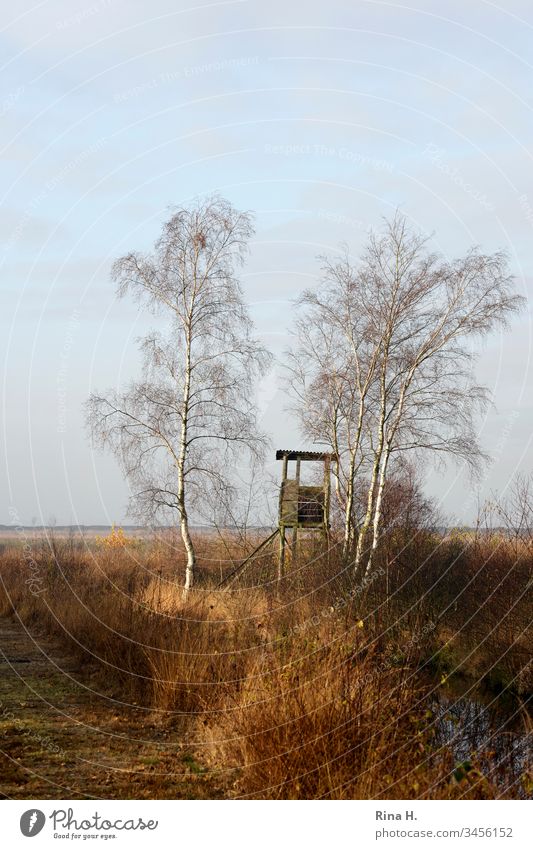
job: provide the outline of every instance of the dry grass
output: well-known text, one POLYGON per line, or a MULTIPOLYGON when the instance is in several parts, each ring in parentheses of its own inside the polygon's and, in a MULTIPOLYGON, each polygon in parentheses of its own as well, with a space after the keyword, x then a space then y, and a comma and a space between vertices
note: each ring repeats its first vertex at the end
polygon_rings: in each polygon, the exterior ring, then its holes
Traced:
MULTIPOLYGON (((344 564, 308 550, 280 588, 269 582, 253 587, 253 575, 227 593, 215 588, 240 553, 234 539, 207 541, 204 554, 211 567, 205 570, 203 583, 184 601, 176 575, 182 575, 174 547, 136 544, 131 550, 83 549, 70 542, 5 549, 0 558, 0 615, 13 614, 62 640, 81 664, 100 671, 101 688, 146 706, 197 746, 204 763, 234 777, 233 795, 269 798, 492 798, 502 794, 502 786, 483 776, 482 753, 464 773, 454 770, 454 756, 434 742, 434 717, 429 694, 433 685, 418 671, 434 653, 439 633, 455 627, 451 610, 449 623, 423 631, 435 619, 435 597, 424 593, 432 581, 446 607, 448 594, 461 591, 454 583, 458 573, 455 564, 445 582, 435 582, 435 570, 446 571, 446 561, 461 562, 467 576, 474 567, 463 547, 459 555, 438 541, 431 561, 422 545, 421 572, 416 586, 422 602, 413 604, 413 591, 405 603, 400 588, 405 563, 399 557, 394 575, 388 575, 391 604, 383 607, 383 578, 348 602, 344 564)), ((501 577, 507 568, 501 545, 496 559, 493 551, 490 576, 502 586, 499 602, 511 587, 501 577)), ((490 623, 497 601, 488 605, 486 619, 479 619, 476 628, 490 623)), ((474 601, 471 589, 460 592, 465 606, 474 601)), ((269 574, 268 557, 259 564, 259 573, 269 574)), ((411 551, 411 572, 420 573, 411 551)), ((501 639, 513 639, 513 629, 501 639)))
MULTIPOLYGON (((214 762, 231 763, 241 767, 235 791, 240 795, 262 798, 408 798, 421 796, 421 781, 426 784, 439 773, 423 761, 430 736, 412 739, 425 720, 405 671, 392 669, 376 674, 372 655, 358 659, 352 648, 317 649, 282 667, 275 658, 269 657, 255 667, 245 684, 229 703, 225 712, 209 724, 214 762)), ((293 646, 296 657, 298 648, 293 646)))

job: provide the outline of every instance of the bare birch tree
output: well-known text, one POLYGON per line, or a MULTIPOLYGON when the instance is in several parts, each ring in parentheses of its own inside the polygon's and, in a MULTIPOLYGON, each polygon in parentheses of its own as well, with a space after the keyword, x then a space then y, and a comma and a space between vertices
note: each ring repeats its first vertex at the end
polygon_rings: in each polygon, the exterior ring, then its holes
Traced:
MULTIPOLYGON (((345 498, 346 525, 351 524, 355 544, 354 572, 369 571, 379 541, 384 490, 393 455, 410 451, 429 452, 434 457, 453 458, 476 471, 487 458, 478 443, 475 426, 477 415, 489 401, 487 389, 477 384, 473 375, 474 341, 503 325, 524 301, 515 294, 505 255, 499 252, 488 256, 475 248, 453 263, 427 250, 427 239, 409 229, 404 218, 397 214, 380 237, 372 234, 359 264, 353 267, 348 260, 329 265, 324 292, 306 293, 302 299, 303 315, 297 323, 298 342, 293 353, 293 374, 299 374, 298 403, 303 430, 312 438, 337 448, 340 432, 332 417, 316 415, 325 407, 345 410, 352 420, 359 457, 357 468, 367 481, 366 503, 362 516, 356 517, 349 499, 345 498), (331 360, 330 375, 342 374, 343 401, 336 396, 342 384, 325 379, 332 348, 339 355, 331 360), (354 357, 354 348, 339 346, 339 340, 353 337, 358 356, 354 357), (344 310, 347 280, 353 310, 344 310), (309 344, 310 327, 314 329, 313 345, 309 344), (354 390, 360 405, 353 405, 354 390)), ((343 425, 339 458, 352 456, 347 423, 343 425)), ((350 463, 342 475, 349 481, 350 463)))
POLYGON ((130 292, 138 301, 167 318, 166 332, 154 332, 142 339, 143 376, 124 391, 92 395, 87 404, 88 421, 95 443, 113 449, 134 489, 130 508, 133 513, 154 520, 158 515, 177 516, 186 553, 185 591, 189 590, 194 580, 196 557, 189 525, 190 512, 194 505, 214 497, 215 492, 231 486, 231 471, 238 457, 260 455, 266 438, 258 431, 253 393, 256 382, 268 366, 269 355, 253 335, 253 328, 235 271, 242 264, 253 229, 250 214, 239 212, 228 202, 216 196, 175 211, 163 227, 152 254, 130 253, 115 261, 112 272, 120 297, 130 292))
POLYGON ((375 378, 381 344, 380 338, 367 332, 371 319, 348 257, 347 252, 335 263, 323 258, 323 283, 317 291, 306 290, 297 303, 304 313, 295 323, 298 346, 287 353, 290 373, 289 385, 297 401, 297 408, 303 431, 313 441, 331 446, 337 459, 333 467, 337 500, 344 514, 343 553, 348 553, 354 543, 355 523, 354 519, 356 474, 364 463, 367 452, 365 425, 370 392, 375 378))

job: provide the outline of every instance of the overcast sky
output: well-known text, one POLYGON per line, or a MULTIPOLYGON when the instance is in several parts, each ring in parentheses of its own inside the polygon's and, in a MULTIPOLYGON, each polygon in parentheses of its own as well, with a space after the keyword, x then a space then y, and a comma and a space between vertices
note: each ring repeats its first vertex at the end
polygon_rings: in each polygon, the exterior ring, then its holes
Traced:
MULTIPOLYGON (((319 279, 318 254, 334 253, 343 239, 356 256, 369 230, 399 207, 418 228, 435 233, 434 246, 451 258, 476 243, 486 250, 507 249, 519 290, 531 300, 533 264, 533 9, 530 2, 441 2, 410 0, 408 4, 354 0, 241 0, 203 4, 189 0, 25 1, 3 8, 0 87, 2 202, 0 349, 3 375, 0 522, 108 523, 124 521, 128 490, 112 457, 93 454, 85 437, 81 405, 92 389, 121 385, 135 375, 139 362, 134 339, 154 322, 129 302, 116 302, 109 272, 111 261, 129 249, 149 250, 171 205, 186 204, 193 196, 219 191, 240 208, 255 210, 257 231, 241 281, 263 340, 279 357, 288 341, 292 298, 319 279)), ((440 476, 428 469, 427 488, 458 521, 472 521, 478 497, 504 490, 516 470, 533 471, 531 377, 531 306, 508 332, 492 337, 482 350, 477 374, 493 391, 494 407, 480 424, 480 439, 495 460, 477 493, 459 470, 440 476)), ((273 449, 303 444, 289 416, 275 370, 259 390, 264 425, 272 437, 273 449)))

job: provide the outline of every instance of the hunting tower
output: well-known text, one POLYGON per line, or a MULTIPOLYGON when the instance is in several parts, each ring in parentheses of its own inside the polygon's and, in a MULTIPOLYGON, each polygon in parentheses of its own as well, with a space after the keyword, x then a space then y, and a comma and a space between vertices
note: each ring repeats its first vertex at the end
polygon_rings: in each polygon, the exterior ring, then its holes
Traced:
POLYGON ((292 550, 295 555, 299 529, 320 531, 327 542, 329 531, 330 490, 330 476, 331 460, 335 458, 335 454, 309 451, 277 450, 275 459, 283 461, 279 501, 279 519, 280 545, 279 568, 282 572, 285 560, 286 528, 292 528, 292 550), (301 461, 322 462, 324 467, 323 484, 310 486, 300 484, 301 461), (296 465, 294 478, 288 478, 288 463, 293 461, 296 465))

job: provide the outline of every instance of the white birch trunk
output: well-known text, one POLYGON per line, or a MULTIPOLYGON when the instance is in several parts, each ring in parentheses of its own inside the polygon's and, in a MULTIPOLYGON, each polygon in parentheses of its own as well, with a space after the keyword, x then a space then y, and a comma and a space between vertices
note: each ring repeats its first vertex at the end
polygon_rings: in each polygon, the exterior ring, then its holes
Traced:
POLYGON ((356 431, 355 444, 352 444, 350 458, 347 497, 345 512, 345 526, 344 535, 343 554, 346 555, 352 548, 355 535, 355 526, 353 514, 354 495, 355 485, 355 473, 357 458, 357 454, 360 444, 364 417, 366 389, 361 394, 359 405, 358 421, 356 431))
POLYGON ((353 575, 357 576, 363 553, 365 538, 371 523, 374 505, 374 496, 379 467, 380 458, 381 454, 376 453, 367 498, 367 507, 364 519, 359 531, 355 558, 353 566, 353 575))
POLYGON ((365 571, 365 577, 368 575, 372 567, 373 558, 379 542, 383 495, 386 480, 387 468, 390 455, 390 446, 387 445, 384 453, 380 472, 374 512, 373 525, 373 535, 371 548, 365 571))
POLYGON ((348 475, 347 492, 345 510, 344 532, 343 549, 343 556, 347 555, 351 549, 354 537, 353 530, 353 526, 354 522, 352 513, 353 513, 355 474, 355 456, 353 453, 350 458, 350 462, 348 475))
POLYGON ((363 555, 365 539, 372 520, 374 505, 376 485, 382 457, 385 437, 386 402, 385 373, 388 351, 386 350, 384 354, 385 358, 380 380, 381 388, 381 405, 379 423, 379 435, 368 493, 366 514, 362 525, 359 531, 355 560, 353 566, 353 575, 357 576, 363 555))
POLYGON ((180 529, 187 556, 184 587, 185 596, 193 585, 196 561, 194 548, 189 529, 185 498, 185 460, 187 448, 188 422, 191 376, 191 349, 190 332, 188 332, 186 343, 186 364, 184 388, 182 406, 182 423, 180 439, 180 449, 178 459, 178 504, 180 515, 180 529))

